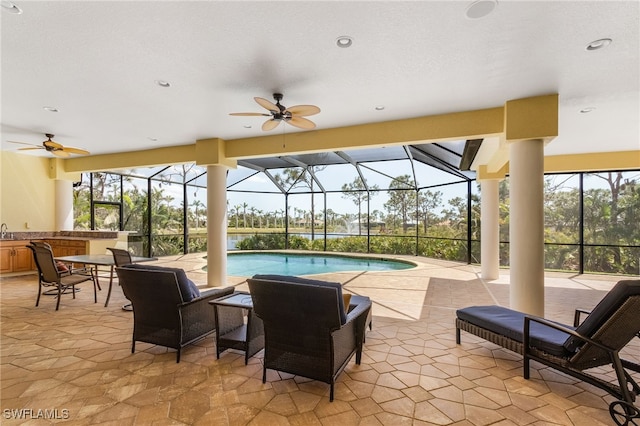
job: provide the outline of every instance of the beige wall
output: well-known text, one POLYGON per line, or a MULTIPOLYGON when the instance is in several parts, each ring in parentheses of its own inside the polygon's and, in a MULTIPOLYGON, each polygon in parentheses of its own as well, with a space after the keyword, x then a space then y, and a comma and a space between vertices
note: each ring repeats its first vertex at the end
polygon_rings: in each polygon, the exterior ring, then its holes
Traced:
POLYGON ((7 224, 9 232, 42 231, 55 231, 55 181, 49 178, 49 159, 45 157, 35 157, 29 155, 0 151, 0 222, 7 224))

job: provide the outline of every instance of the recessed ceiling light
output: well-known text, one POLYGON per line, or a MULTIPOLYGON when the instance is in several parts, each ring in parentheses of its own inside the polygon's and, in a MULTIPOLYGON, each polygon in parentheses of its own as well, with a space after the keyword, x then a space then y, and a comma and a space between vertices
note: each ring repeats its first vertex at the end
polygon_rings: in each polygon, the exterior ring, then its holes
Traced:
POLYGON ((56 107, 48 106, 44 106, 43 109, 50 112, 59 112, 59 111, 56 107))
POLYGON ((599 39, 592 42, 587 45, 586 50, 592 51, 593 50, 597 50, 605 47, 612 43, 612 39, 608 38, 601 38, 603 39, 599 39))
POLYGON ((377 105, 376 107, 375 105, 375 110, 380 111, 381 111, 385 109, 385 106, 383 105, 377 105))
POLYGON ((588 113, 592 112, 597 109, 594 107, 586 107, 582 109, 581 108, 580 113, 588 113))
POLYGON ((163 87, 167 88, 171 86, 172 85, 168 82, 163 80, 155 80, 155 83, 160 86, 163 87))
POLYGON ((497 6, 497 0, 478 0, 467 6, 466 10, 466 14, 467 18, 472 19, 477 19, 482 18, 488 15, 494 11, 497 6))
POLYGON ((337 38, 336 43, 338 47, 343 48, 347 48, 351 46, 353 42, 352 38, 348 36, 341 36, 337 38))
POLYGON ((8 0, 2 0, 0 3, 2 7, 10 13, 15 14, 22 14, 22 10, 17 6, 15 4, 8 0))

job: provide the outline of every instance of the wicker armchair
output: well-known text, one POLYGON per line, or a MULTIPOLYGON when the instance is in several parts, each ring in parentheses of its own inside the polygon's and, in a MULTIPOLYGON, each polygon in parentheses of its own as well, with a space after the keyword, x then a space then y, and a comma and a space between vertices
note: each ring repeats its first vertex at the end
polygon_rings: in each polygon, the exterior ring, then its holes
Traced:
POLYGON ((205 290, 200 296, 194 297, 185 289, 188 284, 184 271, 176 268, 166 268, 155 266, 134 264, 115 268, 125 296, 130 300, 133 306, 134 321, 132 343, 132 353, 135 353, 135 342, 139 341, 169 347, 177 350, 176 362, 180 362, 181 349, 215 331, 216 325, 214 311, 208 302, 219 297, 233 293, 234 287, 205 290))
POLYGON ((640 392, 640 388, 629 372, 640 373, 640 365, 629 360, 621 359, 619 353, 640 331, 640 280, 624 280, 617 283, 613 288, 590 312, 579 309, 575 311, 574 324, 570 326, 498 306, 472 306, 457 311, 456 328, 456 342, 460 344, 460 330, 464 330, 524 356, 524 378, 528 380, 531 360, 537 361, 602 389, 618 399, 610 404, 609 408, 612 418, 618 425, 637 424, 634 419, 640 419, 640 411, 633 404, 640 392), (602 379, 601 375, 592 373, 586 370, 611 365, 618 380, 617 384, 602 379), (588 314, 582 322, 582 314, 588 314))
POLYGON ((63 271, 58 266, 55 261, 51 247, 45 243, 33 242, 26 246, 32 251, 38 272, 39 288, 35 307, 39 306, 41 294, 47 291, 53 291, 57 298, 56 307, 56 311, 59 310, 61 296, 71 289, 74 300, 76 297, 76 290, 75 286, 82 283, 92 281, 94 290, 94 303, 97 303, 97 282, 91 270, 85 269, 73 271, 68 269, 63 271), (48 287, 52 288, 45 290, 48 287))
POLYGON ((370 298, 360 298, 358 305, 348 306, 348 313, 344 308, 340 284, 282 276, 256 276, 248 280, 255 314, 264 321, 265 345, 263 372, 263 383, 266 382, 266 368, 285 372, 325 382, 330 385, 330 402, 334 397, 334 383, 355 353, 356 363, 360 363, 364 334, 371 308, 370 298))

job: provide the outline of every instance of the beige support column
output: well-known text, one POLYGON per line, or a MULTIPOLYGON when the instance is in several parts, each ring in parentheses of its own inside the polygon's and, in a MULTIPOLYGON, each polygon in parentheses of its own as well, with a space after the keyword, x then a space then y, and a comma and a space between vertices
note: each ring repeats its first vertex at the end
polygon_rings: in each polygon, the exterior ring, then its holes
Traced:
POLYGON ((540 316, 544 316, 544 223, 543 194, 544 142, 540 139, 518 141, 511 143, 509 148, 510 220, 510 304, 513 309, 540 316))
POLYGON ((480 180, 481 190, 481 278, 485 280, 494 280, 499 278, 499 180, 493 179, 480 180))
POLYGON ((73 230, 73 183, 68 180, 55 180, 55 188, 56 198, 55 207, 55 231, 73 230))
POLYGON ((226 208, 227 204, 226 195, 226 177, 227 167, 220 165, 209 165, 207 168, 207 287, 226 286, 227 268, 227 223, 226 208))

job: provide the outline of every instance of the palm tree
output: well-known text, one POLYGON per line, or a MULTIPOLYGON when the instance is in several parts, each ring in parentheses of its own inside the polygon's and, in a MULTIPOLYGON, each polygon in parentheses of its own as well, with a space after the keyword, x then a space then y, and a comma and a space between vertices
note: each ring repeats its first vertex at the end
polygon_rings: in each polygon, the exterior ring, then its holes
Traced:
POLYGON ((246 210, 249 206, 245 201, 241 206, 243 210, 243 227, 247 228, 246 217, 246 210))

